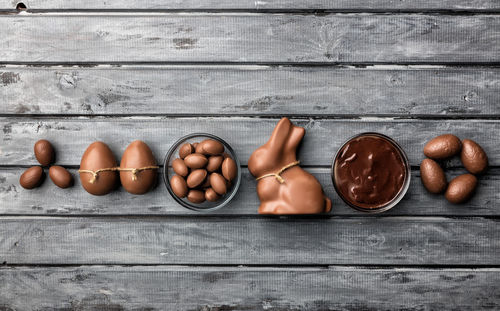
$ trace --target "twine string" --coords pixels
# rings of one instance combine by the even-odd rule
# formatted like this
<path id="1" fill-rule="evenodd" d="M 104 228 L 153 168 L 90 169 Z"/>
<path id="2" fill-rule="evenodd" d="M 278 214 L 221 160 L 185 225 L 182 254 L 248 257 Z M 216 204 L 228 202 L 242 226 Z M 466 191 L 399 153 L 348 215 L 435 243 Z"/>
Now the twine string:
<path id="1" fill-rule="evenodd" d="M 158 166 L 145 166 L 147 167 L 135 168 L 124 168 L 116 167 L 108 168 L 104 168 L 93 171 L 94 170 L 89 170 L 79 169 L 78 172 L 81 173 L 89 173 L 93 176 L 89 179 L 89 183 L 93 184 L 96 180 L 98 178 L 98 174 L 102 172 L 109 171 L 128 171 L 132 172 L 132 180 L 135 181 L 137 180 L 137 174 L 142 171 L 152 169 L 157 169 L 160 167 Z"/>
<path id="2" fill-rule="evenodd" d="M 296 166 L 300 164 L 300 161 L 295 161 L 286 165 L 276 172 L 263 175 L 255 179 L 258 180 L 269 177 L 274 177 L 277 179 L 280 184 L 283 184 L 285 181 L 281 175 L 284 171 L 292 167 Z"/>

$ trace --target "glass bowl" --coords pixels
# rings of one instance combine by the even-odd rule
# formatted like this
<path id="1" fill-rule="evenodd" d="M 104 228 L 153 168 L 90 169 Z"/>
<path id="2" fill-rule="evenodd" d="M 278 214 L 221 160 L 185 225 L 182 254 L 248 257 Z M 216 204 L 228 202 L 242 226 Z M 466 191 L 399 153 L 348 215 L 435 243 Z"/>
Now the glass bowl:
<path id="1" fill-rule="evenodd" d="M 164 182 L 170 194 L 178 203 L 186 208 L 197 211 L 209 211 L 221 208 L 230 202 L 231 200 L 236 194 L 241 182 L 241 170 L 240 163 L 234 151 L 229 144 L 219 137 L 206 133 L 194 133 L 183 137 L 173 144 L 167 153 L 164 160 L 163 177 Z M 237 169 L 237 175 L 227 193 L 221 197 L 218 201 L 214 202 L 207 201 L 198 204 L 188 201 L 187 198 L 179 198 L 173 191 L 170 184 L 170 180 L 175 174 L 172 168 L 172 161 L 179 157 L 178 152 L 181 146 L 185 143 L 198 143 L 206 139 L 212 139 L 221 142 L 225 148 L 224 152 L 228 153 L 236 163 Z"/>
<path id="2" fill-rule="evenodd" d="M 343 201 L 351 207 L 359 211 L 370 213 L 380 213 L 389 210 L 399 203 L 406 193 L 409 188 L 411 177 L 411 168 L 409 161 L 405 152 L 398 143 L 388 136 L 379 133 L 371 132 L 365 132 L 349 138 L 339 149 L 332 160 L 331 173 L 332 182 L 337 193 Z M 338 187 L 336 181 L 336 174 L 335 170 L 336 166 L 336 162 L 345 146 L 353 140 L 363 136 L 375 136 L 384 139 L 392 145 L 398 151 L 403 163 L 405 167 L 405 178 L 401 187 L 396 195 L 389 201 L 383 205 L 375 208 L 368 208 L 357 205 L 346 198 L 344 196 Z"/>

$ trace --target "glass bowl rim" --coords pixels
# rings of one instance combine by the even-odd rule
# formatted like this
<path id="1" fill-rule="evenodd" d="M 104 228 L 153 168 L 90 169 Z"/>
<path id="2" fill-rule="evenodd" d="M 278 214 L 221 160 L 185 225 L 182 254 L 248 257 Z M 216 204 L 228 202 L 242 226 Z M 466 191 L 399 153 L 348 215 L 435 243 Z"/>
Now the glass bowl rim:
<path id="1" fill-rule="evenodd" d="M 181 137 L 175 142 L 174 142 L 165 155 L 163 162 L 163 171 L 162 175 L 165 186 L 170 194 L 181 206 L 199 212 L 207 212 L 219 209 L 228 204 L 234 197 L 238 191 L 241 183 L 241 168 L 239 160 L 234 150 L 226 141 L 219 137 L 210 133 L 196 132 Z M 169 178 L 168 177 L 168 161 L 173 155 L 176 149 L 187 140 L 196 137 L 204 137 L 214 139 L 222 143 L 236 163 L 238 171 L 236 181 L 230 194 L 219 204 L 212 207 L 204 208 L 199 208 L 193 205 L 195 203 L 189 203 L 176 196 L 171 187 Z"/>
<path id="2" fill-rule="evenodd" d="M 334 155 L 332 160 L 331 169 L 331 178 L 334 188 L 338 195 L 347 205 L 356 210 L 363 212 L 372 214 L 385 212 L 391 209 L 399 203 L 406 194 L 409 188 L 411 179 L 411 166 L 408 158 L 406 153 L 402 147 L 392 138 L 384 134 L 376 132 L 363 132 L 352 136 L 345 141 L 340 147 Z M 335 163 L 340 152 L 344 147 L 348 143 L 352 140 L 362 136 L 377 136 L 385 139 L 395 147 L 399 152 L 403 160 L 406 170 L 406 174 L 404 184 L 392 200 L 391 200 L 384 205 L 377 208 L 372 209 L 361 207 L 350 202 L 342 195 L 337 186 L 335 180 Z"/>

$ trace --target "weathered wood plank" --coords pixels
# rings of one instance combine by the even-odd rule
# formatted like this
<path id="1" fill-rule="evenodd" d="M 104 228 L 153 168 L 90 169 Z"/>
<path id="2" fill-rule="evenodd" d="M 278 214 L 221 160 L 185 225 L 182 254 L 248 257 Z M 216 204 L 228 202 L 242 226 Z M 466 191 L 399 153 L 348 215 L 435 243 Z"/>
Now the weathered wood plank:
<path id="1" fill-rule="evenodd" d="M 473 218 L 413 217 L 386 217 L 316 218 L 280 218 L 176 217 L 19 217 L 1 217 L 0 236 L 0 262 L 5 261 L 12 264 L 212 264 L 243 264 L 266 265 L 279 264 L 310 265 L 348 264 L 427 265 L 499 265 L 500 230 L 499 219 Z"/>
<path id="2" fill-rule="evenodd" d="M 312 0 L 308 1 L 300 0 L 290 0 L 286 1 L 272 0 L 261 1 L 245 0 L 233 1 L 235 0 L 207 0 L 201 1 L 193 0 L 173 1 L 151 0 L 146 2 L 138 0 L 116 1 L 109 1 L 89 0 L 85 1 L 65 0 L 28 0 L 20 1 L 0 0 L 0 9 L 6 10 L 15 9 L 17 2 L 23 2 L 29 9 L 42 10 L 63 10 L 67 9 L 76 10 L 100 10 L 104 9 L 139 10 L 159 10 L 206 9 L 229 9 L 246 10 L 264 9 L 276 10 L 291 9 L 298 10 L 302 9 L 347 10 L 416 10 L 420 9 L 425 10 L 477 10 L 500 9 L 499 3 L 494 0 L 477 0 L 473 1 L 461 0 L 444 0 L 440 1 L 424 0 L 402 1 L 380 0 L 359 0 L 355 1 L 345 0 Z"/>
<path id="3" fill-rule="evenodd" d="M 499 96 L 500 90 L 500 68 L 461 68 L 405 66 L 371 66 L 367 68 L 305 67 L 235 66 L 139 66 L 80 68 L 8 66 L 0 69 L 0 97 L 4 101 L 0 108 L 0 114 L 21 114 L 40 115 L 47 114 L 108 115 L 153 114 L 184 115 L 282 115 L 286 114 L 318 116 L 333 115 L 439 115 L 460 116 L 500 114 Z"/>
<path id="4" fill-rule="evenodd" d="M 192 215 L 201 216 L 200 214 L 184 208 L 171 198 L 164 186 L 163 181 L 159 178 L 157 188 L 146 195 L 140 196 L 132 195 L 121 189 L 103 197 L 97 197 L 87 194 L 81 187 L 76 169 L 70 169 L 75 178 L 75 187 L 64 190 L 58 188 L 47 178 L 41 187 L 33 190 L 25 190 L 19 186 L 19 177 L 25 168 L 0 169 L 0 202 L 4 202 L 0 207 L 0 215 L 39 215 L 43 214 L 56 215 Z M 421 184 L 418 170 L 414 170 L 412 176 L 412 183 L 406 196 L 396 207 L 383 215 L 433 215 L 462 216 L 500 216 L 499 201 L 500 177 L 500 169 L 490 169 L 487 175 L 481 177 L 478 189 L 473 198 L 465 204 L 457 205 L 450 204 L 441 196 L 429 194 Z M 259 203 L 255 190 L 256 184 L 253 177 L 243 167 L 242 184 L 237 195 L 227 207 L 211 212 L 210 215 L 256 215 Z M 333 200 L 333 211 L 327 215 L 363 215 L 347 206 L 338 196 L 333 189 L 329 168 L 308 168 L 321 182 L 327 195 Z M 451 176 L 457 176 L 462 170 L 453 169 L 446 172 Z"/>
<path id="5" fill-rule="evenodd" d="M 221 137 L 229 143 L 235 150 L 242 164 L 246 163 L 252 151 L 267 141 L 278 119 L 240 118 L 172 118 L 150 117 L 112 118 L 19 118 L 7 117 L 0 119 L 0 134 L 0 165 L 25 165 L 37 164 L 33 151 L 33 144 L 39 139 L 44 138 L 50 140 L 57 150 L 57 163 L 61 165 L 79 165 L 81 156 L 90 143 L 96 140 L 101 140 L 107 143 L 119 159 L 129 142 L 140 138 L 148 143 L 157 159 L 161 161 L 172 144 L 180 137 L 195 132 L 209 132 Z M 400 143 L 407 153 L 412 165 L 419 165 L 423 157 L 422 149 L 426 142 L 435 136 L 445 133 L 453 133 L 462 138 L 473 139 L 483 146 L 489 157 L 491 166 L 500 166 L 500 147 L 498 135 L 500 128 L 500 120 L 432 120 L 377 118 L 363 118 L 350 120 L 325 119 L 293 120 L 296 124 L 305 127 L 307 132 L 298 155 L 302 164 L 314 166 L 330 166 L 333 156 L 343 142 L 355 134 L 365 132 L 379 132 L 390 136 Z M 455 166 L 460 164 L 459 160 L 449 162 Z"/>
<path id="6" fill-rule="evenodd" d="M 500 280 L 500 270 L 495 268 L 481 269 L 431 269 L 399 268 L 367 269 L 351 267 L 331 267 L 327 269 L 309 268 L 223 268 L 202 267 L 196 268 L 155 266 L 147 267 L 110 267 L 93 266 L 72 268 L 51 267 L 47 268 L 20 268 L 0 269 L 0 306 L 8 310 L 43 310 L 47 309 L 68 310 L 269 310 L 478 310 L 500 309 L 500 297 L 498 287 Z"/>
<path id="7" fill-rule="evenodd" d="M 269 14 L 179 14 L 175 13 L 134 15 L 110 13 L 106 15 L 69 14 L 41 14 L 5 15 L 0 18 L 2 41 L 0 45 L 0 59 L 4 62 L 245 62 L 317 62 L 332 63 L 413 62 L 419 63 L 500 62 L 499 44 L 500 18 L 496 15 L 474 15 L 468 16 L 400 14 L 389 15 L 365 14 L 334 14 L 325 16 Z"/>

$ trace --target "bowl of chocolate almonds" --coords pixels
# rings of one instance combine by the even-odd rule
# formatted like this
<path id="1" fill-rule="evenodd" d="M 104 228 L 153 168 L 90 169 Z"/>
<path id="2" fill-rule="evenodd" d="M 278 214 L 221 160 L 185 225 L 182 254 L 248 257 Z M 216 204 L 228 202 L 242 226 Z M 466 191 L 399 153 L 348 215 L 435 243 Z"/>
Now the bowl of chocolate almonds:
<path id="1" fill-rule="evenodd" d="M 208 211 L 223 207 L 235 196 L 241 181 L 241 170 L 239 161 L 233 149 L 222 139 L 214 135 L 206 133 L 195 133 L 183 137 L 173 144 L 164 159 L 163 179 L 169 192 L 178 203 L 187 208 L 198 211 Z"/>

